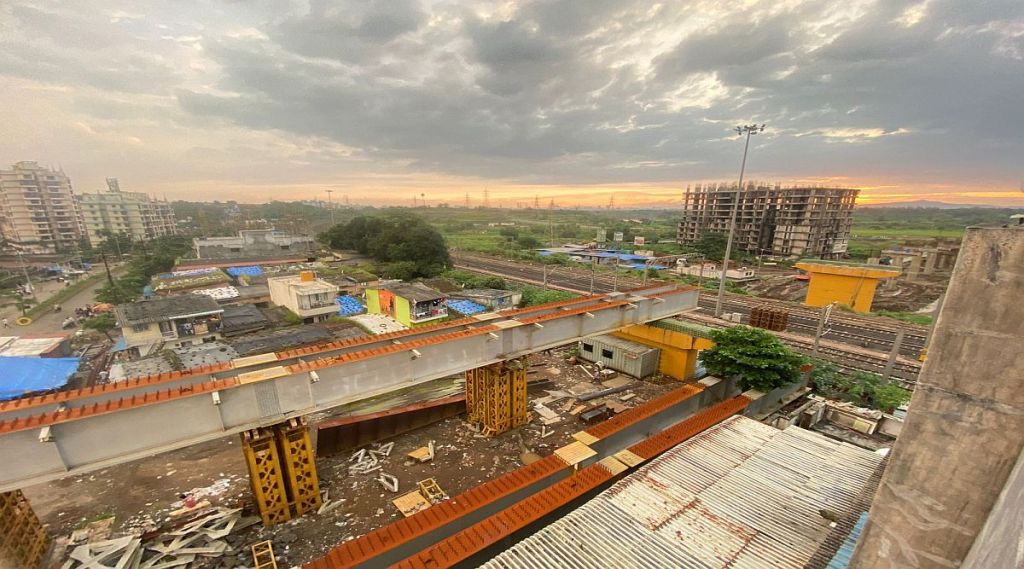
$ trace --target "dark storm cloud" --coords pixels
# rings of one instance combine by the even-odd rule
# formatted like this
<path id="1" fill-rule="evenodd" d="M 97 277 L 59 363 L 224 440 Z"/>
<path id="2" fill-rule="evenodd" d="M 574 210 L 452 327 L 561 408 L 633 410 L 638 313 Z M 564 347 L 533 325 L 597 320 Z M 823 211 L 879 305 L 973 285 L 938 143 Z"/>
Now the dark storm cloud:
<path id="1" fill-rule="evenodd" d="M 219 4 L 213 16 L 188 2 L 157 17 L 139 17 L 113 25 L 109 10 L 38 8 L 25 4 L 6 12 L 18 31 L 0 36 L 0 73 L 53 84 L 86 85 L 110 93 L 173 94 L 178 125 L 218 125 L 334 141 L 380 169 L 506 178 L 516 181 L 563 183 L 672 180 L 733 175 L 737 150 L 730 128 L 739 122 L 767 122 L 770 130 L 756 141 L 758 170 L 780 178 L 836 173 L 971 175 L 996 172 L 1003 177 L 1014 177 L 1024 150 L 1024 114 L 1018 110 L 1024 87 L 1024 2 L 936 0 L 723 3 L 708 0 L 654 4 L 637 0 L 537 1 L 517 4 L 436 0 L 315 1 L 306 6 L 278 0 L 259 6 L 243 3 Z M 112 118 L 119 107 L 93 94 L 87 106 Z M 143 112 L 135 105 L 123 105 L 126 118 Z"/>

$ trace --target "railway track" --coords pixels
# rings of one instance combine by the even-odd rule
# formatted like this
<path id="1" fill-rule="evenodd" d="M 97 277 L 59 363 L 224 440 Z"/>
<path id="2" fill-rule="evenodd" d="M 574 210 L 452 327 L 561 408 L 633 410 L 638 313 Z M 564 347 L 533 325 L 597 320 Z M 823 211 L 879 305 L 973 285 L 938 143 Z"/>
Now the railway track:
<path id="1" fill-rule="evenodd" d="M 893 377 L 905 386 L 913 386 L 921 365 L 915 360 L 923 348 L 927 331 L 924 327 L 881 322 L 876 318 L 859 317 L 832 312 L 818 352 L 843 369 L 879 373 L 883 371 L 898 330 L 903 328 L 904 338 L 899 351 L 901 358 L 894 366 Z M 600 293 L 641 286 L 643 280 L 631 277 L 618 276 L 561 266 L 549 266 L 463 254 L 454 255 L 456 268 L 507 278 L 511 280 L 579 293 Z M 782 334 L 785 342 L 797 352 L 809 355 L 813 352 L 813 335 L 817 327 L 820 311 L 780 301 L 727 294 L 723 308 L 724 312 L 737 312 L 748 317 L 752 308 L 769 304 L 786 308 L 790 312 L 788 333 Z M 699 306 L 709 314 L 713 311 L 716 298 L 709 293 L 700 298 Z M 698 317 L 701 323 L 725 327 L 725 322 L 714 319 L 707 320 Z"/>

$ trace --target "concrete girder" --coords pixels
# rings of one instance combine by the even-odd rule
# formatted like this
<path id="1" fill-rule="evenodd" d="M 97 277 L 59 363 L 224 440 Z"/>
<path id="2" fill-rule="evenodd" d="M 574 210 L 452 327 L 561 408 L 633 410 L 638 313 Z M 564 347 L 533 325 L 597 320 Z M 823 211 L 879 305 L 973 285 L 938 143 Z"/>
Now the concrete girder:
<path id="1" fill-rule="evenodd" d="M 418 339 L 399 343 L 360 345 L 361 349 L 335 351 L 281 361 L 270 360 L 245 370 L 222 371 L 169 382 L 173 384 L 185 383 L 182 390 L 167 392 L 168 382 L 64 402 L 65 412 L 26 415 L 23 408 L 0 412 L 0 491 L 75 475 L 283 421 L 417 384 L 638 324 L 669 317 L 697 307 L 697 290 L 672 286 L 663 286 L 632 293 L 600 296 L 579 306 L 560 306 L 507 317 L 486 317 L 473 326 L 424 338 L 413 329 L 406 336 Z M 96 406 L 96 397 L 105 397 L 113 404 Z M 50 427 L 46 442 L 40 439 L 40 428 Z"/>

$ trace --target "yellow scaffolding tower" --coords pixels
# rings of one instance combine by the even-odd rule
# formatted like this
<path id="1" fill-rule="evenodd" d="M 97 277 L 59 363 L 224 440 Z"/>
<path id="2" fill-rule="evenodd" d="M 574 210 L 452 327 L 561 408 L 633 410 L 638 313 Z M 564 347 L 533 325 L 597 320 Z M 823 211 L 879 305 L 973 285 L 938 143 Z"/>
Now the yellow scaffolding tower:
<path id="1" fill-rule="evenodd" d="M 21 490 L 0 493 L 0 567 L 18 569 L 34 569 L 39 566 L 48 543 L 46 527 L 42 525 Z"/>
<path id="2" fill-rule="evenodd" d="M 278 441 L 291 500 L 294 506 L 295 514 L 299 516 L 311 511 L 317 511 L 322 504 L 322 497 L 320 492 L 315 460 L 315 453 L 312 447 L 309 431 L 304 422 L 292 418 L 286 423 L 275 426 Z"/>
<path id="3" fill-rule="evenodd" d="M 286 422 L 270 427 L 253 429 L 242 433 L 243 451 L 247 462 L 252 490 L 256 498 L 258 509 L 265 525 L 270 526 L 290 520 L 293 516 L 300 516 L 310 511 L 317 511 L 322 503 L 315 461 L 315 454 L 305 421 L 301 419 L 291 419 Z"/>
<path id="4" fill-rule="evenodd" d="M 527 408 L 527 375 L 523 360 L 514 360 L 509 362 L 502 362 L 467 371 L 466 382 L 467 420 L 480 428 L 486 436 L 493 436 L 530 422 Z"/>

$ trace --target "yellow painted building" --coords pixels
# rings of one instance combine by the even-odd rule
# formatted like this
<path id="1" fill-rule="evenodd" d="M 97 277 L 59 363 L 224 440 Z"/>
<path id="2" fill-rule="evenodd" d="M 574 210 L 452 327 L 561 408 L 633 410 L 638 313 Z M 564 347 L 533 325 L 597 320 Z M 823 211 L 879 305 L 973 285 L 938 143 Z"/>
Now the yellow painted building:
<path id="1" fill-rule="evenodd" d="M 878 282 L 882 279 L 899 277 L 900 268 L 878 265 L 870 265 L 829 261 L 807 261 L 799 261 L 795 267 L 808 272 L 811 276 L 804 304 L 811 306 L 825 306 L 834 302 L 848 306 L 858 312 L 870 312 Z"/>
<path id="2" fill-rule="evenodd" d="M 714 342 L 709 339 L 686 333 L 681 329 L 673 329 L 672 322 L 662 323 L 635 325 L 616 332 L 615 336 L 660 349 L 661 353 L 658 371 L 664 375 L 681 380 L 689 380 L 694 378 L 696 365 L 700 350 L 707 349 L 714 346 Z"/>

